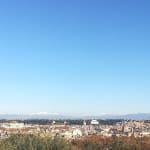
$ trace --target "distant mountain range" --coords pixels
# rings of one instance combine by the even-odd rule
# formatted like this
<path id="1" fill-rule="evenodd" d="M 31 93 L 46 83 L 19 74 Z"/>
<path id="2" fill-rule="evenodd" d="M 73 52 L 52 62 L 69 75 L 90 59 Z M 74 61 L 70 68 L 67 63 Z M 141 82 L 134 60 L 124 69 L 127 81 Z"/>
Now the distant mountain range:
<path id="1" fill-rule="evenodd" d="M 55 113 L 48 113 L 44 112 L 42 113 L 43 112 L 39 113 L 25 114 L 0 114 L 0 119 L 123 119 L 128 120 L 126 119 L 141 120 L 150 120 L 150 113 L 138 113 L 134 114 L 118 115 L 107 114 L 97 115 L 67 115 Z"/>

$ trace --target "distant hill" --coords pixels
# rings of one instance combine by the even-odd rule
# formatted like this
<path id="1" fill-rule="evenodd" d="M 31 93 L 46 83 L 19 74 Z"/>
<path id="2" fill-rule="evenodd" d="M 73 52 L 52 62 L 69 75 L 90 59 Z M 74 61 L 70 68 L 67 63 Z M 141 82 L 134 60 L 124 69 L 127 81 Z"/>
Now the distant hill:
<path id="1" fill-rule="evenodd" d="M 150 120 L 150 113 L 138 113 L 134 114 L 118 115 L 105 114 L 103 115 L 71 115 L 57 114 L 53 114 L 43 113 L 45 114 L 38 113 L 40 114 L 36 113 L 38 114 L 0 114 L 0 119 L 125 119 L 142 120 Z"/>
<path id="2" fill-rule="evenodd" d="M 105 115 L 95 116 L 95 118 L 96 118 L 99 119 L 97 118 L 104 119 L 120 119 L 131 120 L 129 119 L 136 120 L 150 120 L 150 113 L 137 113 L 135 114 L 118 115 Z"/>

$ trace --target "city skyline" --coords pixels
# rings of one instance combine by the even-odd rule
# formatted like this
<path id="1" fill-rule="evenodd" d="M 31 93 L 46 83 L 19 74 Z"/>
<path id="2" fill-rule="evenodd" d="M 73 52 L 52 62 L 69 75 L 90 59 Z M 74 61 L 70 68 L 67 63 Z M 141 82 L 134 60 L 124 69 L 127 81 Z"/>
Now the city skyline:
<path id="1" fill-rule="evenodd" d="M 104 113 L 113 114 L 150 113 L 149 109 L 150 103 L 150 72 L 149 68 L 150 64 L 150 43 L 150 20 L 149 16 L 150 12 L 149 8 L 150 4 L 149 0 L 143 1 L 138 0 L 128 1 L 111 0 L 105 1 L 92 0 L 75 1 L 71 0 L 57 1 L 50 0 L 39 1 L 41 0 L 23 1 L 16 0 L 12 1 L 7 0 L 0 2 L 0 90 L 0 113 L 14 114 L 19 113 L 47 112 L 51 113 L 53 112 L 69 114 L 100 114 Z"/>

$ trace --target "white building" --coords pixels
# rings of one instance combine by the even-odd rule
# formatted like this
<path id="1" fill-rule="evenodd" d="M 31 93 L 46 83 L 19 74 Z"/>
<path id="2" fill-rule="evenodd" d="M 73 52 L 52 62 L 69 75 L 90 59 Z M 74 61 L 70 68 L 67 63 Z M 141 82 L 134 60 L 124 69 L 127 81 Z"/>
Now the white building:
<path id="1" fill-rule="evenodd" d="M 21 123 L 13 122 L 11 123 L 3 123 L 2 122 L 1 127 L 6 128 L 21 128 L 25 127 L 24 123 Z"/>
<path id="2" fill-rule="evenodd" d="M 73 130 L 73 134 L 72 132 L 73 136 L 74 137 L 81 137 L 82 135 L 82 131 L 80 129 L 77 129 Z"/>
<path id="3" fill-rule="evenodd" d="M 92 120 L 91 123 L 91 125 L 99 125 L 99 122 L 96 120 Z"/>

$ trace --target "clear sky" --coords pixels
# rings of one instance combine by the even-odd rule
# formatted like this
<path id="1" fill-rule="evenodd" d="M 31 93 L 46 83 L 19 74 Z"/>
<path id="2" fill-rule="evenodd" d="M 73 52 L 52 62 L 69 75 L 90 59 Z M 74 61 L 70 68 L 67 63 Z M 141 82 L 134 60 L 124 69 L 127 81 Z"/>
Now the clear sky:
<path id="1" fill-rule="evenodd" d="M 4 0 L 0 2 L 0 113 L 18 113 L 45 112 L 72 113 L 98 114 L 105 113 L 122 113 L 145 112 L 150 112 L 150 20 L 150 0 L 12 0 Z"/>

